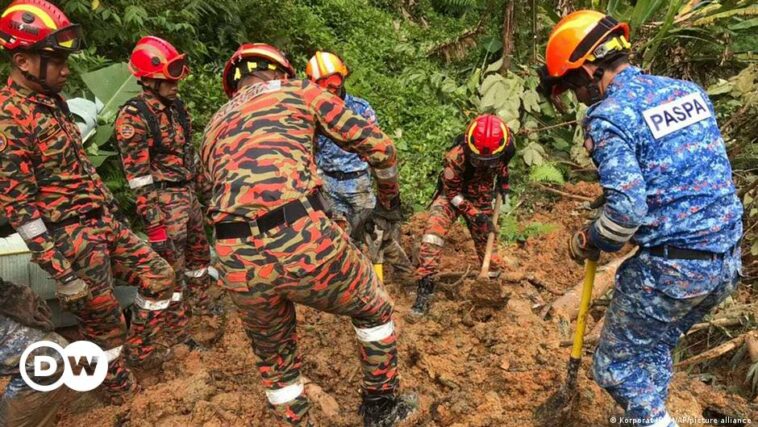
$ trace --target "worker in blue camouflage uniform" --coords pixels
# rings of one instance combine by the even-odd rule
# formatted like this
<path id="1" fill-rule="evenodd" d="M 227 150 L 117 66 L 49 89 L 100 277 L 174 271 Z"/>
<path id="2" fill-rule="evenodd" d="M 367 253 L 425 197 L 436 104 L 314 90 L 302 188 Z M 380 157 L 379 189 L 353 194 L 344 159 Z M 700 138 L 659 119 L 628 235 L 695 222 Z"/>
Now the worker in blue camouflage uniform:
<path id="1" fill-rule="evenodd" d="M 334 221 L 348 233 L 360 247 L 365 243 L 364 225 L 377 202 L 373 190 L 369 165 L 356 154 L 343 150 L 340 146 L 324 135 L 318 135 L 316 143 L 316 162 L 324 181 L 324 188 L 330 202 Z M 366 100 L 347 94 L 344 85 L 348 70 L 341 59 L 332 53 L 318 51 L 307 63 L 306 72 L 308 78 L 323 88 L 343 98 L 347 107 L 372 123 L 378 124 L 376 113 Z M 402 280 L 411 280 L 413 269 L 407 255 L 398 242 L 400 229 L 396 228 L 393 232 L 383 237 L 381 248 L 383 254 L 392 265 Z"/>
<path id="2" fill-rule="evenodd" d="M 557 23 L 548 42 L 541 87 L 553 95 L 570 88 L 580 101 L 590 106 L 584 119 L 585 145 L 597 167 L 606 200 L 600 217 L 576 233 L 570 241 L 570 254 L 577 262 L 598 258 L 600 251 L 616 252 L 630 240 L 641 248 L 618 268 L 613 296 L 594 358 L 594 378 L 626 410 L 622 421 L 630 425 L 664 427 L 677 426 L 665 408 L 672 368 L 671 353 L 682 334 L 734 291 L 739 279 L 742 205 L 736 195 L 731 170 L 713 107 L 703 89 L 690 82 L 645 74 L 627 62 L 629 26 L 594 11 L 576 11 Z"/>
<path id="3" fill-rule="evenodd" d="M 0 426 L 16 427 L 51 426 L 55 424 L 56 413 L 62 404 L 74 396 L 66 386 L 48 392 L 38 392 L 27 386 L 20 374 L 19 367 L 22 354 L 27 347 L 38 341 L 50 341 L 64 347 L 68 344 L 65 339 L 53 331 L 54 327 L 50 309 L 28 286 L 20 286 L 0 280 L 0 378 L 10 375 L 10 381 L 0 396 Z M 62 376 L 62 370 L 48 378 L 42 379 L 33 377 L 34 368 L 33 363 L 35 357 L 27 357 L 26 370 L 37 384 L 50 384 Z M 46 347 L 42 347 L 30 355 L 45 355 L 56 359 L 59 367 L 63 367 L 63 361 L 56 351 Z"/>

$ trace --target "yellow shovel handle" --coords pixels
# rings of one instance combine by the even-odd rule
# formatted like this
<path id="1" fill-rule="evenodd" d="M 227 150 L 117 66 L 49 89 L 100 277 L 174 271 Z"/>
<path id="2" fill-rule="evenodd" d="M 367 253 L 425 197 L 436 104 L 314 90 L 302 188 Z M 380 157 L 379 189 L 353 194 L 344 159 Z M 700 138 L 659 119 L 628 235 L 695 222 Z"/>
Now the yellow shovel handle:
<path id="1" fill-rule="evenodd" d="M 384 279 L 383 278 L 383 264 L 373 264 L 373 266 L 375 273 L 380 281 L 383 283 Z"/>
<path id="2" fill-rule="evenodd" d="M 589 260 L 585 260 L 585 271 L 579 310 L 571 355 L 571 359 L 580 359 L 582 355 L 582 349 L 584 340 L 584 336 L 586 328 L 586 319 L 590 306 L 592 296 L 592 292 L 597 266 L 597 261 Z"/>

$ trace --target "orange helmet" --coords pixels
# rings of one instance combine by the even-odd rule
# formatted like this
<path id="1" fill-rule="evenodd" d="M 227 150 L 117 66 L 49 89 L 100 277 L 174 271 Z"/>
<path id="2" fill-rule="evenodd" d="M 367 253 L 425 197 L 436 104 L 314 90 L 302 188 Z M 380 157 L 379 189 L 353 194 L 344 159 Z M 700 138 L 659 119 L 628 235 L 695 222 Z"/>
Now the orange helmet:
<path id="1" fill-rule="evenodd" d="M 485 114 L 477 117 L 469 124 L 464 135 L 465 139 L 465 147 L 469 155 L 470 162 L 475 166 L 492 166 L 496 165 L 501 156 L 509 152 L 511 157 L 515 149 L 514 145 L 512 141 L 511 133 L 506 124 L 497 116 L 489 114 Z"/>
<path id="2" fill-rule="evenodd" d="M 56 53 L 69 53 L 79 51 L 82 39 L 80 26 L 72 23 L 59 8 L 43 0 L 15 0 L 0 14 L 0 44 L 6 51 L 13 51 L 18 49 L 34 51 L 44 51 Z"/>
<path id="3" fill-rule="evenodd" d="M 610 53 L 629 49 L 629 27 L 627 23 L 620 23 L 612 17 L 596 11 L 588 10 L 580 10 L 567 15 L 556 24 L 551 33 L 548 40 L 545 53 L 547 73 L 548 77 L 557 78 L 562 77 L 570 70 L 579 68 L 586 62 L 604 58 Z M 624 32 L 621 36 L 608 39 L 608 36 L 619 31 Z"/>
<path id="4" fill-rule="evenodd" d="M 341 76 L 343 79 L 347 77 L 348 73 L 348 69 L 340 58 L 334 54 L 327 52 L 317 51 L 314 55 L 308 62 L 306 68 L 306 74 L 310 80 L 315 81 L 337 74 Z"/>
<path id="5" fill-rule="evenodd" d="M 275 70 L 282 71 L 290 78 L 295 77 L 295 70 L 282 52 L 278 49 L 268 44 L 262 43 L 246 43 L 241 45 L 226 63 L 224 68 L 222 77 L 224 90 L 228 97 L 230 98 L 236 93 L 238 84 L 242 77 L 254 71 L 267 70 Z"/>
<path id="6" fill-rule="evenodd" d="M 185 78 L 189 73 L 189 69 L 186 63 L 186 54 L 180 54 L 175 47 L 165 40 L 152 36 L 147 36 L 140 39 L 132 52 L 128 66 L 133 75 L 137 78 L 150 78 L 176 81 Z"/>

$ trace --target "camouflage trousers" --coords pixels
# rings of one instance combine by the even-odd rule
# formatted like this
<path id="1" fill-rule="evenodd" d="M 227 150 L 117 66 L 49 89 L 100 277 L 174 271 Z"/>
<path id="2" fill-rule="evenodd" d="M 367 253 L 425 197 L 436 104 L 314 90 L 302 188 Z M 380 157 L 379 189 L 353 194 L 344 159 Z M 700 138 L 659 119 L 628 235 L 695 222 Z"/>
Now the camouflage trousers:
<path id="1" fill-rule="evenodd" d="M 445 242 L 445 238 L 450 228 L 459 215 L 458 212 L 444 195 L 438 194 L 432 203 L 429 216 L 419 252 L 419 264 L 416 273 L 418 279 L 438 273 L 440 255 Z M 485 228 L 464 217 L 468 229 L 474 241 L 477 254 L 481 262 L 484 256 L 488 235 Z M 487 193 L 486 198 L 470 199 L 475 205 L 479 209 L 488 216 L 492 216 L 491 195 Z"/>
<path id="2" fill-rule="evenodd" d="M 372 181 L 369 174 L 354 179 L 344 180 L 338 180 L 323 173 L 324 183 L 324 193 L 331 207 L 333 221 L 343 229 L 348 235 L 352 234 L 353 228 L 364 223 L 367 217 L 375 207 L 376 199 L 372 186 Z M 382 258 L 396 270 L 403 273 L 411 273 L 413 269 L 409 258 L 399 242 L 399 233 L 395 235 L 385 239 L 381 246 Z M 370 254 L 364 242 L 354 242 L 364 253 Z"/>
<path id="3" fill-rule="evenodd" d="M 593 368 L 595 381 L 609 392 L 616 401 L 626 409 L 625 417 L 637 420 L 635 425 L 676 426 L 665 407 L 672 370 L 672 351 L 683 334 L 734 291 L 739 280 L 740 252 L 738 248 L 720 260 L 675 260 L 651 256 L 644 250 L 624 262 L 617 271 L 615 288 L 611 304 L 605 316 L 605 323 L 595 355 Z"/>
<path id="4" fill-rule="evenodd" d="M 159 192 L 159 203 L 164 216 L 168 234 L 175 249 L 176 261 L 173 266 L 177 276 L 177 281 L 186 283 L 184 301 L 174 302 L 168 313 L 173 313 L 188 306 L 197 311 L 207 306 L 209 301 L 207 292 L 211 282 L 211 278 L 208 272 L 210 261 L 210 246 L 204 230 L 204 218 L 201 206 L 193 189 L 188 187 L 182 188 L 168 188 Z M 172 316 L 172 324 L 176 322 L 181 317 Z"/>
<path id="5" fill-rule="evenodd" d="M 146 358 L 154 349 L 152 340 L 161 328 L 157 316 L 161 309 L 153 305 L 166 306 L 169 300 L 159 301 L 174 285 L 173 268 L 123 224 L 108 214 L 100 218 L 88 220 L 52 230 L 58 250 L 70 260 L 77 274 L 89 284 L 92 298 L 84 309 L 73 314 L 79 319 L 79 330 L 84 339 L 91 341 L 112 354 L 121 353 L 122 347 L 130 357 Z M 125 318 L 113 291 L 114 275 L 138 286 L 138 300 L 143 301 L 145 306 L 134 309 L 131 327 L 127 334 Z M 116 393 L 128 390 L 133 387 L 131 375 L 125 365 L 123 357 L 119 356 L 109 364 L 108 375 L 103 384 L 107 392 Z"/>
<path id="6" fill-rule="evenodd" d="M 255 353 L 259 359 L 257 363 L 270 405 L 283 420 L 292 424 L 307 423 L 310 403 L 304 393 L 300 375 L 301 361 L 297 346 L 295 302 L 323 311 L 351 317 L 358 339 L 365 392 L 373 394 L 394 393 L 398 385 L 396 337 L 392 320 L 393 305 L 383 286 L 376 277 L 369 261 L 349 243 L 347 235 L 321 212 L 312 212 L 289 226 L 278 227 L 261 236 L 242 239 L 217 239 L 215 244 L 221 283 L 228 291 L 239 312 Z"/>

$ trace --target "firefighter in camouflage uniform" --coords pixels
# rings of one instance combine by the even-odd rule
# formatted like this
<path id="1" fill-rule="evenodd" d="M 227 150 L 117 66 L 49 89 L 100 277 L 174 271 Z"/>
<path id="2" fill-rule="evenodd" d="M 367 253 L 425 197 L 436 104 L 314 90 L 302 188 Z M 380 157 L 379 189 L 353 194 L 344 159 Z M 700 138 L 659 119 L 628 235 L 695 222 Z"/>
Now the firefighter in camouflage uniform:
<path id="1" fill-rule="evenodd" d="M 367 238 L 371 238 L 371 230 L 367 233 L 365 223 L 376 204 L 368 163 L 361 159 L 358 154 L 343 150 L 340 146 L 325 135 L 319 134 L 316 141 L 316 163 L 324 181 L 324 189 L 331 205 L 333 220 L 344 229 L 353 239 L 357 246 L 365 246 Z M 348 74 L 348 69 L 340 58 L 331 53 L 318 51 L 307 63 L 306 74 L 311 81 L 343 99 L 347 108 L 360 115 L 370 122 L 378 126 L 378 122 L 375 111 L 366 100 L 346 93 L 344 84 Z M 400 228 L 396 228 L 393 233 L 383 236 L 379 249 L 383 253 L 375 255 L 374 263 L 386 257 L 398 274 L 406 278 L 411 276 L 413 270 L 410 260 L 398 241 Z"/>
<path id="2" fill-rule="evenodd" d="M 438 180 L 438 187 L 432 202 L 427 227 L 423 235 L 419 255 L 419 265 L 416 271 L 419 280 L 416 300 L 411 310 L 412 315 L 421 316 L 428 312 L 431 298 L 435 285 L 433 277 L 438 271 L 440 256 L 449 229 L 458 216 L 462 215 L 473 239 L 478 256 L 482 261 L 489 233 L 495 231 L 495 226 L 491 221 L 494 190 L 499 192 L 505 201 L 510 190 L 508 164 L 515 153 L 515 145 L 513 137 L 509 129 L 499 117 L 492 115 L 483 115 L 474 119 L 467 128 L 464 134 L 457 137 L 454 146 L 445 156 L 443 170 Z"/>
<path id="3" fill-rule="evenodd" d="M 156 251 L 172 264 L 176 273 L 176 297 L 167 311 L 168 328 L 176 335 L 176 341 L 193 344 L 186 332 L 188 302 L 196 312 L 208 304 L 207 289 L 210 283 L 208 268 L 210 261 L 210 249 L 204 230 L 203 212 L 195 190 L 197 158 L 191 142 L 190 119 L 182 101 L 177 96 L 178 84 L 188 73 L 184 55 L 179 53 L 170 43 L 157 37 L 147 36 L 138 41 L 130 57 L 129 67 L 143 89 L 142 93 L 129 101 L 121 108 L 115 123 L 116 137 L 124 171 L 130 187 L 135 194 L 137 212 L 142 217 L 150 243 Z"/>
<path id="4" fill-rule="evenodd" d="M 378 202 L 374 210 L 377 223 L 390 227 L 401 221 L 395 149 L 391 141 L 375 126 L 346 108 L 342 100 L 308 81 L 294 79 L 295 71 L 280 51 L 266 44 L 243 44 L 226 64 L 223 74 L 224 89 L 231 100 L 217 112 L 206 128 L 201 153 L 202 164 L 213 189 L 208 211 L 215 225 L 220 280 L 238 308 L 255 353 L 260 358 L 258 366 L 270 405 L 283 420 L 294 425 L 310 425 L 308 414 L 309 406 L 300 374 L 301 359 L 297 349 L 295 302 L 328 312 L 350 316 L 358 338 L 363 376 L 363 402 L 361 408 L 366 426 L 390 426 L 409 415 L 414 406 L 413 396 L 399 394 L 396 335 L 392 319 L 393 305 L 388 294 L 373 272 L 370 262 L 350 244 L 347 236 L 326 214 L 320 193 L 321 183 L 313 157 L 313 143 L 318 129 L 346 149 L 357 152 L 372 166 L 378 185 Z"/>
<path id="5" fill-rule="evenodd" d="M 600 216 L 575 234 L 568 245 L 571 256 L 578 262 L 599 257 L 600 251 L 616 252 L 630 240 L 641 247 L 618 268 L 614 292 L 594 358 L 594 379 L 625 409 L 622 425 L 672 427 L 677 425 L 665 407 L 672 373 L 672 352 L 681 336 L 735 290 L 739 279 L 742 206 L 735 192 L 731 168 L 712 105 L 704 89 L 690 82 L 646 74 L 629 63 L 629 26 L 601 13 L 583 9 L 567 16 L 554 27 L 547 45 L 541 86 L 549 96 L 570 89 L 588 108 L 584 122 L 585 144 L 596 164 L 606 201 Z"/>
<path id="6" fill-rule="evenodd" d="M 172 267 L 114 216 L 116 208 L 112 197 L 85 153 L 78 129 L 69 115 L 66 104 L 59 94 L 69 74 L 67 59 L 69 54 L 78 50 L 81 42 L 79 27 L 72 24 L 59 9 L 43 0 L 15 0 L 0 16 L 0 43 L 11 58 L 11 71 L 7 85 L 0 90 L 0 204 L 11 226 L 18 232 L 32 252 L 33 260 L 56 281 L 58 299 L 63 307 L 78 317 L 81 336 L 103 348 L 111 360 L 104 388 L 113 400 L 118 401 L 137 388 L 121 354 L 122 346 L 141 361 L 158 355 L 151 340 L 159 325 L 148 320 L 151 315 L 170 303 L 173 274 Z M 138 304 L 128 337 L 125 320 L 113 292 L 113 265 L 132 271 L 139 280 Z"/>

